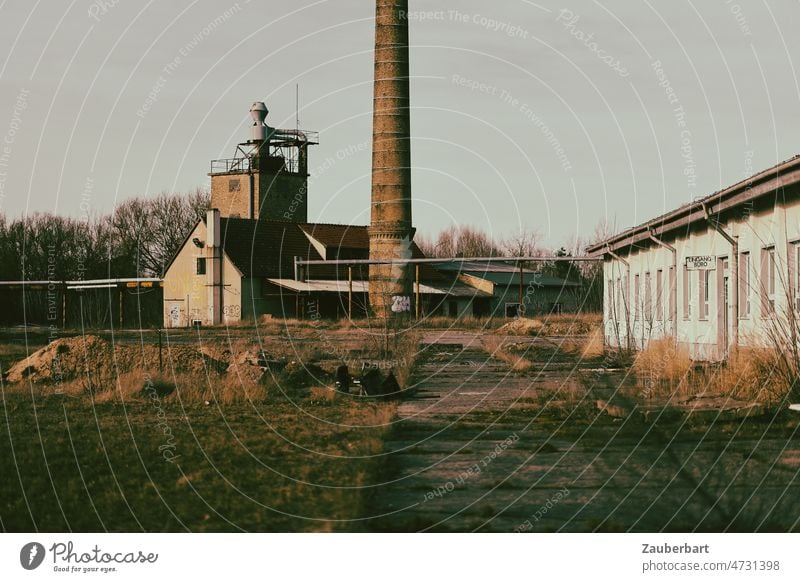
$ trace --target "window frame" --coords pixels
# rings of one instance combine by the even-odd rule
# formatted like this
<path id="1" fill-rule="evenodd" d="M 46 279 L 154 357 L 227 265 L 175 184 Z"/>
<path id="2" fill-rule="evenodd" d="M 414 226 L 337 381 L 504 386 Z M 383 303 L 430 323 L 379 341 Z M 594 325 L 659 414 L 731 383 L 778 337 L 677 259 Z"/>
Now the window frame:
<path id="1" fill-rule="evenodd" d="M 761 274 L 759 283 L 761 294 L 761 318 L 766 319 L 774 316 L 776 307 L 776 282 L 777 268 L 776 245 L 772 244 L 761 248 Z"/>
<path id="2" fill-rule="evenodd" d="M 738 274 L 739 282 L 739 295 L 738 299 L 739 303 L 739 312 L 738 317 L 741 319 L 749 319 L 752 313 L 751 298 L 751 271 L 750 273 L 752 260 L 750 251 L 743 251 L 739 253 L 739 270 Z"/>
<path id="3" fill-rule="evenodd" d="M 710 289 L 712 277 L 711 276 L 712 270 L 700 270 L 698 278 L 698 319 L 701 321 L 708 321 L 710 313 L 710 298 L 711 294 Z"/>
<path id="4" fill-rule="evenodd" d="M 655 321 L 663 321 L 664 317 L 663 316 L 663 278 L 664 270 L 659 268 L 656 272 L 656 287 L 655 291 L 656 295 L 655 300 Z"/>
<path id="5" fill-rule="evenodd" d="M 692 289 L 692 278 L 691 276 L 692 272 L 684 262 L 683 269 L 683 321 L 691 321 L 692 315 L 692 303 L 691 299 Z"/>

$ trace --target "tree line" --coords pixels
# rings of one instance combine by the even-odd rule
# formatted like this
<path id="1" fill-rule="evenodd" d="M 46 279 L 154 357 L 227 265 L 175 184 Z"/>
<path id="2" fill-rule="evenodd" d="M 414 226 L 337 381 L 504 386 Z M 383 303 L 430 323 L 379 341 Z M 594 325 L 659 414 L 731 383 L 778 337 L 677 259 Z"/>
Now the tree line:
<path id="1" fill-rule="evenodd" d="M 0 280 L 12 281 L 63 280 L 85 280 L 111 278 L 158 277 L 163 275 L 164 270 L 197 220 L 203 216 L 211 198 L 206 190 L 198 189 L 189 193 L 177 194 L 163 193 L 154 197 L 129 199 L 120 204 L 113 213 L 76 218 L 44 213 L 34 213 L 11 220 L 0 213 Z"/>
<path id="2" fill-rule="evenodd" d="M 129 199 L 120 204 L 113 213 L 79 218 L 60 216 L 48 213 L 36 213 L 10 220 L 0 213 L 0 280 L 10 281 L 65 280 L 82 280 L 137 277 L 160 277 L 194 225 L 205 214 L 210 202 L 210 193 L 202 188 L 188 193 L 163 193 L 154 197 Z M 466 225 L 446 228 L 433 238 L 418 233 L 414 240 L 427 257 L 473 257 L 572 256 L 579 255 L 587 244 L 608 236 L 609 228 L 600 224 L 588 240 L 575 238 L 570 245 L 554 250 L 541 245 L 541 238 L 535 230 L 525 229 L 504 238 L 496 239 L 480 228 Z M 581 283 L 583 304 L 589 309 L 602 308 L 602 263 L 558 262 L 531 263 L 525 267 L 565 280 Z"/>

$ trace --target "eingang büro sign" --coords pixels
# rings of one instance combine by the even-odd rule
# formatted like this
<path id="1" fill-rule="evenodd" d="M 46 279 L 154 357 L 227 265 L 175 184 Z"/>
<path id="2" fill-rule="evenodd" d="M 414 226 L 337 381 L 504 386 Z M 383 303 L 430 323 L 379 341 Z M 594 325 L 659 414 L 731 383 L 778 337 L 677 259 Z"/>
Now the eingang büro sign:
<path id="1" fill-rule="evenodd" d="M 715 257 L 711 256 L 690 256 L 686 258 L 686 266 L 687 270 L 715 270 Z"/>

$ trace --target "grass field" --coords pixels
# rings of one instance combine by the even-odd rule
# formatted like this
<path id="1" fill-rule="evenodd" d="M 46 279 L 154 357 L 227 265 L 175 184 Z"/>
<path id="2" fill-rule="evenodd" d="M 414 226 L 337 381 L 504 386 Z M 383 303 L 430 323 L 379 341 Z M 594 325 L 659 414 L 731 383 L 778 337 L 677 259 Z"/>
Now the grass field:
<path id="1" fill-rule="evenodd" d="M 798 423 L 792 413 L 772 406 L 763 417 L 749 419 L 646 422 L 637 416 L 613 418 L 598 408 L 597 401 L 629 386 L 634 399 L 684 380 L 684 362 L 655 351 L 623 365 L 605 351 L 591 316 L 572 322 L 563 317 L 514 330 L 456 331 L 421 349 L 422 334 L 411 332 L 389 343 L 356 327 L 303 323 L 261 325 L 257 339 L 250 329 L 187 331 L 171 336 L 162 359 L 152 336 L 140 345 L 137 337 L 83 336 L 52 344 L 28 359 L 24 341 L 0 339 L 4 379 L 0 383 L 0 531 L 235 532 L 408 531 L 441 522 L 454 531 L 512 531 L 548 497 L 549 488 L 567 485 L 575 491 L 540 529 L 553 532 L 568 522 L 572 531 L 660 530 L 685 531 L 698 526 L 704 531 L 781 531 L 797 529 Z M 392 362 L 401 385 L 415 388 L 401 403 L 333 392 L 333 373 L 343 360 L 353 367 L 369 361 Z M 420 504 L 426 493 L 453 481 L 511 435 L 520 441 L 452 494 Z M 262 350 L 285 367 L 265 373 L 256 360 Z M 471 348 L 457 343 L 475 338 Z M 686 392 L 708 388 L 692 384 Z"/>
<path id="2" fill-rule="evenodd" d="M 36 399 L 19 394 L 4 396 L 0 435 L 0 528 L 6 531 L 331 531 L 359 530 L 357 519 L 370 489 L 363 488 L 381 463 L 382 439 L 395 408 L 391 403 L 355 402 L 346 399 L 299 406 L 289 401 L 254 404 L 182 406 L 176 401 L 93 404 L 84 398 L 53 396 Z"/>
<path id="3" fill-rule="evenodd" d="M 357 530 L 374 474 L 380 470 L 382 446 L 397 404 L 333 392 L 333 372 L 344 355 L 355 365 L 359 358 L 387 357 L 373 352 L 381 342 L 371 342 L 351 331 L 324 335 L 308 324 L 292 328 L 292 337 L 282 330 L 256 339 L 210 329 L 197 339 L 185 333 L 182 342 L 164 350 L 162 375 L 157 348 L 132 341 L 112 343 L 97 336 L 76 337 L 25 360 L 27 379 L 13 383 L 3 381 L 0 417 L 0 531 L 348 531 Z M 412 334 L 393 345 L 393 360 L 405 362 L 394 370 L 402 383 L 412 364 L 418 338 Z M 273 374 L 252 363 L 261 349 L 284 362 L 285 368 Z M 10 364 L 30 354 L 14 340 L 2 349 L 4 376 Z M 58 363 L 59 375 L 49 373 Z M 211 350 L 220 359 L 203 355 Z"/>

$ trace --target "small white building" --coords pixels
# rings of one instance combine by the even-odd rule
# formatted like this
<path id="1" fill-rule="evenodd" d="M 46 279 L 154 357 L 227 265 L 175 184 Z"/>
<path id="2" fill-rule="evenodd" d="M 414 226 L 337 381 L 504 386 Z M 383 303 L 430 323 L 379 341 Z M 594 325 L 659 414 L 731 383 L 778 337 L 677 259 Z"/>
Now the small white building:
<path id="1" fill-rule="evenodd" d="M 796 311 L 800 304 L 800 157 L 796 156 L 735 185 L 590 246 L 587 253 L 604 258 L 604 333 L 607 346 L 641 348 L 651 339 L 673 337 L 697 360 L 720 360 L 726 358 L 733 346 L 762 347 L 774 345 L 775 338 L 787 338 L 787 348 L 797 330 Z"/>

